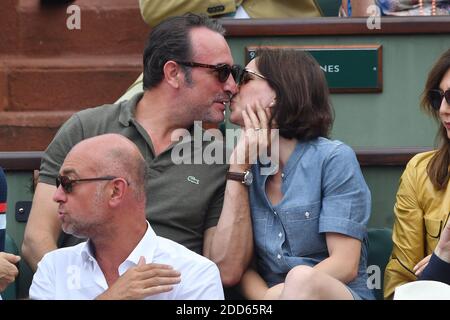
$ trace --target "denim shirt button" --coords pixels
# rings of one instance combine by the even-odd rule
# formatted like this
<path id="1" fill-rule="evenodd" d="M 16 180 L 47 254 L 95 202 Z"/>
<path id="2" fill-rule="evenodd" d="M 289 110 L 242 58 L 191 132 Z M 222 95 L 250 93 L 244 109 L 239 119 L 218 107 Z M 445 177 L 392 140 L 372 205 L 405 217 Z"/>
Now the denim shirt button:
<path id="1" fill-rule="evenodd" d="M 278 234 L 279 238 L 281 238 L 282 237 L 282 233 L 281 232 Z"/>
<path id="2" fill-rule="evenodd" d="M 281 259 L 281 255 L 279 253 L 277 256 L 278 259 Z"/>
<path id="3" fill-rule="evenodd" d="M 309 219 L 310 214 L 307 210 L 307 212 L 305 212 L 305 215 L 306 219 Z"/>
<path id="4" fill-rule="evenodd" d="M 281 178 L 284 178 L 285 176 L 285 174 L 283 173 L 281 173 Z"/>
<path id="5" fill-rule="evenodd" d="M 276 211 L 272 212 L 275 214 L 273 215 L 277 215 L 277 212 Z"/>

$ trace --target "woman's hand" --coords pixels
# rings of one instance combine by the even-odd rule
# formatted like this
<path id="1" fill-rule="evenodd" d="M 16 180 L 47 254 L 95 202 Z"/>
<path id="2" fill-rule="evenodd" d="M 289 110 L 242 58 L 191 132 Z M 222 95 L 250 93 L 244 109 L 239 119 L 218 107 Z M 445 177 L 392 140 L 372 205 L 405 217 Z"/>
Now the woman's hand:
<path id="1" fill-rule="evenodd" d="M 250 165 L 255 164 L 259 156 L 270 155 L 271 140 L 272 138 L 269 121 L 270 117 L 270 111 L 268 107 L 263 106 L 260 100 L 251 105 L 247 105 L 245 109 L 242 113 L 244 124 L 239 140 L 230 158 L 230 165 L 242 165 L 243 170 L 249 169 Z"/>

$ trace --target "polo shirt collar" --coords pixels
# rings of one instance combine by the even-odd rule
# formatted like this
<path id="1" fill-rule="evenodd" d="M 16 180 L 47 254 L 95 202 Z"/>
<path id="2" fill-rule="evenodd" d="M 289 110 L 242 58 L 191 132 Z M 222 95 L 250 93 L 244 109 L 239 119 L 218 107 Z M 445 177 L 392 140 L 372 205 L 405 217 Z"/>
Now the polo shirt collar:
<path id="1" fill-rule="evenodd" d="M 132 119 L 134 119 L 137 104 L 141 99 L 144 93 L 140 92 L 135 95 L 128 100 L 124 101 L 120 103 L 120 107 L 119 122 L 123 125 L 127 127 L 129 126 Z"/>

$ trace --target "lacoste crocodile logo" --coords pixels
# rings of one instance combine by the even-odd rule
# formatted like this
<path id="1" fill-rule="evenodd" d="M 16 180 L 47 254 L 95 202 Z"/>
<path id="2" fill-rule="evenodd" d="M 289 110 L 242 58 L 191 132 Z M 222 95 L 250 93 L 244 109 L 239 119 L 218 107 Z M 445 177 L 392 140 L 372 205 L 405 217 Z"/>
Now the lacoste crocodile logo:
<path id="1" fill-rule="evenodd" d="M 191 183 L 199 185 L 200 182 L 199 179 L 195 178 L 197 177 L 192 176 L 188 176 L 187 179 L 187 181 L 191 182 Z"/>

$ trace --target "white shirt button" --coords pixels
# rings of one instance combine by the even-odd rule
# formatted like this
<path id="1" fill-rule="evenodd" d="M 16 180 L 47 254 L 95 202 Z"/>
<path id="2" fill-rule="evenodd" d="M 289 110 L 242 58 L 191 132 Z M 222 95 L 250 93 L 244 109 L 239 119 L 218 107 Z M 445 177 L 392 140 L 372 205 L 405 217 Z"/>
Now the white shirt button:
<path id="1" fill-rule="evenodd" d="M 281 232 L 278 234 L 279 238 L 281 238 L 282 237 L 282 233 Z"/>
<path id="2" fill-rule="evenodd" d="M 305 211 L 305 216 L 308 220 L 310 216 L 310 213 L 307 211 L 306 213 Z"/>
<path id="3" fill-rule="evenodd" d="M 277 256 L 278 259 L 281 259 L 281 255 L 279 253 Z"/>
<path id="4" fill-rule="evenodd" d="M 281 177 L 284 178 L 285 176 L 285 174 L 283 173 L 281 173 Z"/>
<path id="5" fill-rule="evenodd" d="M 277 215 L 277 212 L 276 211 L 272 212 L 275 214 L 273 215 Z"/>

